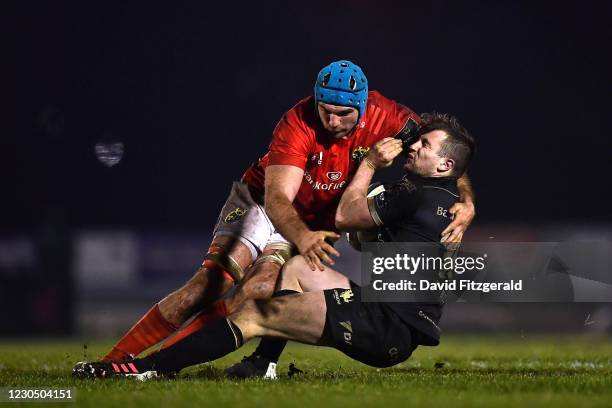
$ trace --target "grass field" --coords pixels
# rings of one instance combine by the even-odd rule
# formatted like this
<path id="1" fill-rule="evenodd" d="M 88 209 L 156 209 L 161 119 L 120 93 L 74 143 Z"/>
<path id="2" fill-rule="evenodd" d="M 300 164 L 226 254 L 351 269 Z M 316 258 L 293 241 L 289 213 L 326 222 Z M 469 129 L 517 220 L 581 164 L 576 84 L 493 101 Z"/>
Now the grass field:
<path id="1" fill-rule="evenodd" d="M 452 337 L 446 336 L 439 347 L 418 349 L 408 361 L 389 369 L 374 369 L 353 361 L 332 349 L 320 349 L 294 344 L 290 345 L 279 366 L 280 380 L 275 382 L 256 380 L 237 382 L 223 379 L 222 369 L 252 351 L 253 344 L 213 364 L 202 365 L 185 370 L 177 380 L 161 380 L 144 383 L 116 380 L 78 381 L 70 378 L 70 370 L 74 362 L 83 359 L 83 345 L 78 342 L 28 342 L 0 343 L 0 387 L 75 387 L 77 406 L 104 407 L 152 407 L 161 406 L 184 407 L 316 406 L 323 407 L 400 406 L 455 407 L 547 406 L 551 407 L 612 406 L 612 342 L 608 339 L 594 339 L 571 337 Z M 109 345 L 100 343 L 88 345 L 89 358 L 100 355 Z M 288 378 L 286 369 L 293 360 L 306 373 Z"/>

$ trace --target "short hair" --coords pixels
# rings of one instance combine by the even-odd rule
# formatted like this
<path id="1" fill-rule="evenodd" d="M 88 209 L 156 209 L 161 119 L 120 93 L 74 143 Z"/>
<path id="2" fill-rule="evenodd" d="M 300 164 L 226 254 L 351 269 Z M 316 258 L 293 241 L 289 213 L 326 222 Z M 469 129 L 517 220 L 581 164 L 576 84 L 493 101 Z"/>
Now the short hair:
<path id="1" fill-rule="evenodd" d="M 420 134 L 428 133 L 432 131 L 439 130 L 446 133 L 447 137 L 442 144 L 438 152 L 439 157 L 446 157 L 454 160 L 455 164 L 452 174 L 459 177 L 466 171 L 471 161 L 475 148 L 475 143 L 474 139 L 464 127 L 459 122 L 456 118 L 448 114 L 444 114 L 435 112 L 421 114 L 421 119 Z"/>

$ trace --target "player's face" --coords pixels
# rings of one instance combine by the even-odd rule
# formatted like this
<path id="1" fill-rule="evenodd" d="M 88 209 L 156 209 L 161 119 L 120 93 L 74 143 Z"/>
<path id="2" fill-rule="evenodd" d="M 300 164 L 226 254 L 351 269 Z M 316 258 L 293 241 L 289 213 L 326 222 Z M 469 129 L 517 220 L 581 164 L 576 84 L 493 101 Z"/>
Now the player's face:
<path id="1" fill-rule="evenodd" d="M 441 168 L 440 166 L 446 161 L 437 154 L 447 136 L 445 132 L 440 130 L 436 130 L 422 135 L 418 141 L 411 145 L 406 163 L 404 169 L 418 175 L 427 177 L 436 175 L 440 173 Z"/>
<path id="2" fill-rule="evenodd" d="M 320 119 L 325 130 L 334 138 L 341 138 L 347 136 L 356 125 L 358 118 L 358 110 L 352 107 L 338 106 L 319 102 L 317 107 Z"/>

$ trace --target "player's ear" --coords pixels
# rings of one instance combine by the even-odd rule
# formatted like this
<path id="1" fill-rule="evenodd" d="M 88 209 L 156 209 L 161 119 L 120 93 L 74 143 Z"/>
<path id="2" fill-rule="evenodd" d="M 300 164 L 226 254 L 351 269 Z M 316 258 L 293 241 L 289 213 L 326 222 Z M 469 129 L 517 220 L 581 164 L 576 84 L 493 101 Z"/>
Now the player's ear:
<path id="1" fill-rule="evenodd" d="M 449 158 L 441 158 L 441 159 L 438 166 L 438 171 L 442 173 L 443 172 L 451 171 L 453 170 L 455 166 L 455 162 L 453 159 Z"/>

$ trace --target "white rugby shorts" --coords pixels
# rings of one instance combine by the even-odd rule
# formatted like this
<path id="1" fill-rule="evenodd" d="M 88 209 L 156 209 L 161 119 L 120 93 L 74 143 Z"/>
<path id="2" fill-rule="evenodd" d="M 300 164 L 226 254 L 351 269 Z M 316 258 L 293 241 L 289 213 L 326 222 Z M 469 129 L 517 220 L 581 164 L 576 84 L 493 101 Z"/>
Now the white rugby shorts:
<path id="1" fill-rule="evenodd" d="M 214 236 L 223 235 L 234 236 L 250 248 L 254 260 L 263 251 L 265 247 L 271 244 L 290 244 L 275 228 L 265 212 L 263 207 L 255 202 L 246 184 L 242 182 L 234 182 L 230 193 L 222 209 L 214 229 Z"/>

